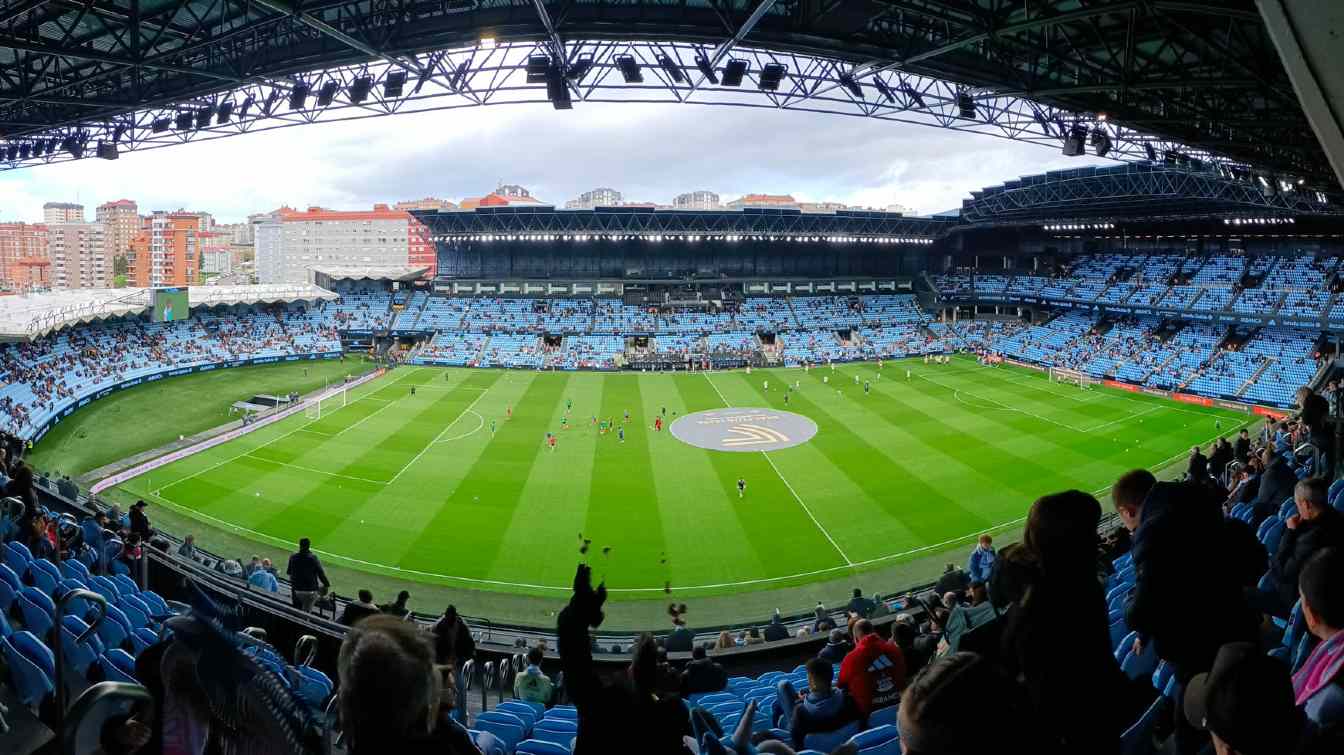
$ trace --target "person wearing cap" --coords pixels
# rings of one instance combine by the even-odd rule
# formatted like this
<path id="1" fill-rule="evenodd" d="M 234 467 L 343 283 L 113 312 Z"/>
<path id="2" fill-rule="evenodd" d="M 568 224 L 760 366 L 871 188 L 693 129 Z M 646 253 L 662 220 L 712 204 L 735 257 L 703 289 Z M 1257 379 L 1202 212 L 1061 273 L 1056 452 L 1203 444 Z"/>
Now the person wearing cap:
<path id="1" fill-rule="evenodd" d="M 1328 548 L 1312 556 L 1304 566 L 1299 579 L 1302 613 L 1307 630 L 1320 641 L 1292 678 L 1296 705 L 1302 706 L 1310 721 L 1321 726 L 1344 722 L 1344 548 Z"/>
<path id="2" fill-rule="evenodd" d="M 849 636 L 845 629 L 835 628 L 830 631 L 827 644 L 818 652 L 817 657 L 830 663 L 835 664 L 842 662 L 844 658 L 853 648 L 849 641 Z"/>
<path id="3" fill-rule="evenodd" d="M 1217 755 L 1284 755 L 1296 751 L 1304 733 L 1304 718 L 1294 703 L 1293 688 L 1288 669 L 1283 663 L 1262 653 L 1254 643 L 1227 643 L 1220 648 L 1209 671 L 1195 675 L 1186 685 L 1183 700 L 1184 718 L 1198 730 L 1208 732 Z"/>
<path id="4" fill-rule="evenodd" d="M 153 532 L 148 519 L 144 512 L 147 503 L 143 500 L 139 500 L 131 506 L 129 514 L 130 524 L 130 531 L 134 534 L 139 535 L 142 541 L 148 542 L 151 539 Z"/>
<path id="5" fill-rule="evenodd" d="M 788 628 L 784 623 L 779 609 L 775 609 L 771 619 L 764 629 L 763 634 L 765 640 L 769 642 L 788 639 L 790 635 Z"/>

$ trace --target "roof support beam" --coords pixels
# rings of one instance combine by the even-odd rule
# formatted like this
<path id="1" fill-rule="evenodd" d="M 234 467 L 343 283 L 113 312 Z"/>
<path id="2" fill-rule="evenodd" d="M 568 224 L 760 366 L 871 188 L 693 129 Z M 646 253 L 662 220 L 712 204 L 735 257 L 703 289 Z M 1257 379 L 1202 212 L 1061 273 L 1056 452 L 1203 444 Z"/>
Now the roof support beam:
<path id="1" fill-rule="evenodd" d="M 775 5 L 776 0 L 761 0 L 753 12 L 738 28 L 731 38 L 719 45 L 710 59 L 709 64 L 710 69 L 715 68 L 731 50 L 743 41 L 759 22 L 764 15 Z M 687 94 L 687 99 L 703 84 L 707 77 L 702 72 Z"/>
<path id="2" fill-rule="evenodd" d="M 425 74 L 423 68 L 413 59 L 381 51 L 347 34 L 316 17 L 283 0 L 254 0 L 255 4 L 296 19 L 305 25 L 342 44 L 372 57 L 380 58 L 394 65 L 404 68 L 418 76 Z"/>

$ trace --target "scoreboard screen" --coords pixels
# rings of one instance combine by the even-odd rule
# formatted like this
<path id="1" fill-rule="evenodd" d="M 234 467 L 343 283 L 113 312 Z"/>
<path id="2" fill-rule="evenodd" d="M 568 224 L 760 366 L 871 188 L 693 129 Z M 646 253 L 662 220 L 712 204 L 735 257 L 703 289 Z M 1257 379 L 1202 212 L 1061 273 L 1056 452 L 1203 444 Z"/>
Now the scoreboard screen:
<path id="1" fill-rule="evenodd" d="M 183 287 L 175 288 L 158 288 L 152 290 L 153 310 L 152 321 L 157 322 L 166 322 L 189 319 L 190 315 L 188 289 Z"/>

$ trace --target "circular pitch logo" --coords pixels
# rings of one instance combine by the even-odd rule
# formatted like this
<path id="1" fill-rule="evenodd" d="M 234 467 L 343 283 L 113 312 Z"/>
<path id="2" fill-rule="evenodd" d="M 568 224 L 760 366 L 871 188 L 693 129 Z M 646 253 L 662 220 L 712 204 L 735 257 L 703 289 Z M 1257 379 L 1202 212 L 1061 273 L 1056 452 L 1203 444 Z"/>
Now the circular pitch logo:
<path id="1" fill-rule="evenodd" d="M 807 417 L 789 412 L 765 408 L 731 408 L 698 412 L 682 416 L 673 422 L 669 428 L 674 437 L 691 445 L 711 450 L 744 452 L 771 451 L 797 446 L 810 440 L 818 431 L 816 423 Z"/>

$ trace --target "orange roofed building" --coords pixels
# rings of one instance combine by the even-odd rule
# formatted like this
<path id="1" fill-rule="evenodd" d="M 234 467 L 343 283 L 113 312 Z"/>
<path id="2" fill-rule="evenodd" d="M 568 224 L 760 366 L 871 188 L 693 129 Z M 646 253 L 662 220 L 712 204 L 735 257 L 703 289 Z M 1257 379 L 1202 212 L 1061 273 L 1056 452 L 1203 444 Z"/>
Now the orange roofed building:
<path id="1" fill-rule="evenodd" d="M 45 224 L 16 223 L 0 223 L 0 289 L 24 292 L 49 285 L 48 229 Z"/>
<path id="2" fill-rule="evenodd" d="M 129 277 L 131 285 L 139 287 L 187 286 L 199 284 L 202 258 L 201 217 L 200 213 L 180 212 L 156 212 L 147 218 L 130 242 Z"/>

